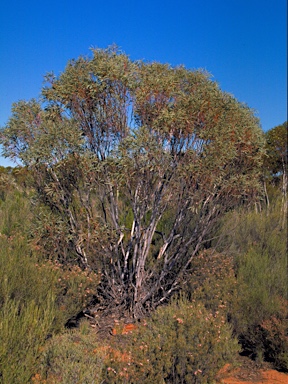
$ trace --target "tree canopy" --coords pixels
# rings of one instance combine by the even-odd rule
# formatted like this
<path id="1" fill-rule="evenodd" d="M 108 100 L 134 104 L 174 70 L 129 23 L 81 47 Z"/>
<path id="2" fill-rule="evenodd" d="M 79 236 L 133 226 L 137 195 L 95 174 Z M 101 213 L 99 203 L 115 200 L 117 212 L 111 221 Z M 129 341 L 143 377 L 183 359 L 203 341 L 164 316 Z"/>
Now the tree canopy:
<path id="1" fill-rule="evenodd" d="M 263 156 L 264 140 L 258 120 L 251 109 L 223 91 L 203 71 L 191 71 L 182 66 L 174 67 L 164 64 L 130 60 L 128 56 L 114 48 L 93 49 L 91 58 L 81 57 L 68 63 L 64 72 L 58 76 L 49 73 L 45 78 L 47 85 L 43 88 L 41 100 L 21 101 L 13 105 L 11 118 L 1 132 L 1 141 L 6 156 L 19 159 L 32 171 L 38 199 L 42 204 L 41 225 L 34 234 L 34 238 L 42 248 L 63 262 L 77 262 L 84 267 L 98 270 L 103 275 L 98 294 L 106 304 L 129 310 L 136 317 L 141 317 L 147 311 L 165 301 L 177 289 L 191 261 L 208 240 L 214 225 L 220 216 L 239 204 L 252 203 L 257 197 L 260 187 L 259 178 Z"/>
<path id="2" fill-rule="evenodd" d="M 287 121 L 282 124 L 277 126 L 266 132 L 266 145 L 267 155 L 265 163 L 267 170 L 270 172 L 271 176 L 278 176 L 287 174 L 287 156 L 288 152 L 287 143 Z"/>

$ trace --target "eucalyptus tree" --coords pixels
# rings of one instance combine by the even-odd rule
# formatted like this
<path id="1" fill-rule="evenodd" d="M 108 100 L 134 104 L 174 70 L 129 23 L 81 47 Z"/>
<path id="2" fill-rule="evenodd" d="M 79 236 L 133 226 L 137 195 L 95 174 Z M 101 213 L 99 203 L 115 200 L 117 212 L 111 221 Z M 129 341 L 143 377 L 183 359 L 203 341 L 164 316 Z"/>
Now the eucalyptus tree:
<path id="1" fill-rule="evenodd" d="M 266 132 L 265 136 L 266 138 L 266 154 L 264 162 L 265 169 L 268 173 L 269 178 L 273 180 L 277 184 L 281 184 L 282 196 L 282 227 L 284 228 L 287 217 L 287 185 L 288 181 L 287 177 L 288 163 L 288 138 L 287 121 L 282 124 L 277 126 Z M 269 205 L 269 201 L 267 198 L 268 203 Z"/>
<path id="2" fill-rule="evenodd" d="M 263 135 L 253 111 L 219 88 L 204 71 L 191 71 L 182 66 L 175 68 L 165 64 L 130 60 L 124 53 L 110 48 L 104 50 L 94 49 L 92 58 L 81 57 L 68 63 L 64 72 L 58 76 L 52 74 L 46 75 L 47 86 L 42 89 L 42 101 L 19 102 L 13 106 L 11 118 L 3 129 L 1 139 L 5 156 L 18 158 L 34 172 L 35 186 L 40 199 L 47 208 L 42 217 L 48 227 L 47 216 L 53 223 L 53 228 L 39 235 L 39 243 L 54 244 L 56 256 L 63 261 L 77 260 L 86 268 L 98 268 L 102 275 L 102 281 L 97 294 L 108 305 L 129 310 L 136 317 L 141 317 L 145 312 L 167 300 L 179 285 L 188 266 L 208 239 L 212 229 L 219 217 L 238 204 L 251 203 L 257 198 L 263 148 Z"/>
<path id="3" fill-rule="evenodd" d="M 284 190 L 287 185 L 285 186 L 287 183 L 287 163 L 288 147 L 287 143 L 288 139 L 287 121 L 282 124 L 271 129 L 265 133 L 266 141 L 266 147 L 267 151 L 265 161 L 265 167 L 268 171 L 271 177 L 282 178 L 282 190 Z"/>

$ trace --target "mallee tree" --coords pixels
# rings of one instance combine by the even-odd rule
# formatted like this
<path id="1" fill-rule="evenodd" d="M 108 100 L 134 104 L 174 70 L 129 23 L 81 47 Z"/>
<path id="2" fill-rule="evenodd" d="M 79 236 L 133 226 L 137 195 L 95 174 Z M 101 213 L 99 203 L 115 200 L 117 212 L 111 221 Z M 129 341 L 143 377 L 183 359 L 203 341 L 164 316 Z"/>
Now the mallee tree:
<path id="1" fill-rule="evenodd" d="M 6 156 L 19 159 L 32 171 L 38 200 L 42 205 L 42 227 L 34 236 L 40 246 L 63 262 L 77 262 L 84 267 L 101 271 L 102 281 L 96 294 L 106 306 L 130 311 L 136 319 L 168 299 L 177 289 L 190 263 L 209 239 L 213 227 L 221 215 L 239 204 L 253 203 L 258 195 L 264 140 L 258 121 L 251 110 L 223 91 L 204 72 L 188 70 L 182 66 L 174 68 L 163 64 L 132 61 L 123 53 L 112 47 L 105 50 L 94 49 L 92 58 L 80 58 L 69 63 L 64 72 L 57 77 L 52 74 L 46 76 L 47 86 L 43 88 L 41 102 L 35 100 L 14 104 L 11 118 L 1 132 L 1 142 Z"/>
<path id="2" fill-rule="evenodd" d="M 287 121 L 282 124 L 277 126 L 266 132 L 265 136 L 266 138 L 266 155 L 264 161 L 264 166 L 269 180 L 274 184 L 281 184 L 282 196 L 282 226 L 284 230 L 287 214 L 287 185 L 288 181 L 287 177 L 288 163 L 288 134 Z"/>

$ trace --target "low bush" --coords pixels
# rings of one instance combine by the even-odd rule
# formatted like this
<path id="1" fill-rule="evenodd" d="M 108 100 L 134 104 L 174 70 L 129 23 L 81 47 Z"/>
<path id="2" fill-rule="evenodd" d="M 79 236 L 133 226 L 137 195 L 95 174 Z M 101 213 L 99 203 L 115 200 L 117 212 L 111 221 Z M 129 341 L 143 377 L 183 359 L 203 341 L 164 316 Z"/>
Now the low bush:
<path id="1" fill-rule="evenodd" d="M 29 200 L 18 190 L 14 190 L 0 202 L 0 383 L 6 384 L 15 383 L 24 384 L 29 382 L 37 367 L 37 362 L 46 339 L 49 335 L 62 330 L 67 319 L 82 309 L 93 296 L 92 291 L 99 280 L 97 275 L 83 271 L 76 267 L 65 268 L 56 263 L 40 260 L 35 253 L 29 241 Z"/>
<path id="2" fill-rule="evenodd" d="M 252 249 L 239 259 L 237 274 L 237 287 L 236 294 L 232 311 L 232 320 L 234 328 L 246 353 L 259 360 L 265 359 L 274 363 L 277 368 L 288 371 L 288 317 L 287 284 L 287 260 L 283 253 L 279 253 L 277 257 L 273 257 L 265 252 L 260 252 L 260 250 Z"/>
<path id="3" fill-rule="evenodd" d="M 51 273 L 52 270 L 56 278 L 52 288 L 56 298 L 55 303 L 57 310 L 53 326 L 54 333 L 62 330 L 67 321 L 72 318 L 84 309 L 91 301 L 93 299 L 96 288 L 99 283 L 100 279 L 99 275 L 87 270 L 81 270 L 81 268 L 77 266 L 64 266 L 56 261 L 48 261 L 37 264 L 37 270 L 42 274 Z"/>
<path id="4" fill-rule="evenodd" d="M 48 341 L 42 353 L 38 366 L 40 367 L 33 377 L 33 384 L 72 383 L 130 384 L 140 381 L 144 384 L 154 384 L 165 383 L 169 384 L 186 383 L 196 384 L 213 383 L 217 372 L 226 362 L 232 362 L 239 349 L 238 342 L 231 335 L 231 329 L 221 314 L 209 312 L 201 303 L 192 303 L 183 297 L 166 306 L 160 307 L 150 318 L 138 325 L 128 332 L 121 332 L 105 340 L 100 340 L 91 328 L 88 322 L 82 322 L 79 329 L 55 336 Z"/>
<path id="5" fill-rule="evenodd" d="M 41 306 L 32 301 L 23 306 L 21 302 L 9 299 L 4 304 L 1 308 L 0 313 L 0 382 L 4 384 L 11 384 L 9 383 L 22 384 L 29 383 L 32 375 L 37 366 L 37 360 L 41 352 L 41 347 L 45 344 L 45 339 L 50 331 L 54 316 L 54 296 L 48 295 L 47 299 Z"/>
<path id="6" fill-rule="evenodd" d="M 16 383 L 23 384 L 28 383 L 32 374 L 35 370 L 36 362 L 39 355 L 39 348 L 43 345 L 48 334 L 52 331 L 54 319 L 56 314 L 55 297 L 53 290 L 53 285 L 55 281 L 55 276 L 51 270 L 50 273 L 39 273 L 36 267 L 36 262 L 32 255 L 30 254 L 26 239 L 16 234 L 13 238 L 1 234 L 0 239 L 0 382 L 4 384 Z"/>
<path id="7" fill-rule="evenodd" d="M 185 294 L 193 301 L 199 301 L 204 304 L 206 309 L 214 313 L 217 311 L 222 313 L 225 317 L 229 318 L 230 316 L 231 306 L 235 292 L 236 284 L 236 280 L 234 266 L 234 258 L 223 253 L 219 253 L 212 249 L 201 252 L 197 257 L 195 257 L 192 261 L 190 269 L 185 276 L 182 286 L 181 292 Z"/>
<path id="8" fill-rule="evenodd" d="M 88 384 L 98 384 L 103 383 L 102 379 L 104 366 L 105 351 L 99 345 L 96 340 L 95 333 L 93 337 L 88 324 L 84 321 L 78 331 L 69 331 L 61 335 L 56 336 L 47 342 L 42 354 L 39 364 L 39 371 L 33 375 L 32 383 L 37 384 L 52 384 L 56 383 L 67 384 L 75 383 Z"/>
<path id="9" fill-rule="evenodd" d="M 213 313 L 207 310 L 201 302 L 191 302 L 184 298 L 181 298 L 167 306 L 159 307 L 151 317 L 144 325 L 140 325 L 134 332 L 125 336 L 114 336 L 115 348 L 120 345 L 118 340 L 125 340 L 122 351 L 127 354 L 127 359 L 114 359 L 112 353 L 107 370 L 107 383 L 130 383 L 140 381 L 147 384 L 156 383 L 212 383 L 217 371 L 227 362 L 231 361 L 239 349 L 237 340 L 232 337 L 230 327 L 223 316 L 218 312 Z"/>
<path id="10" fill-rule="evenodd" d="M 280 213 L 281 207 L 281 201 L 276 199 L 269 207 L 260 212 L 232 212 L 227 219 L 223 228 L 224 241 L 222 245 L 222 250 L 226 248 L 227 252 L 235 258 L 235 270 L 237 277 L 237 283 L 231 313 L 231 320 L 235 332 L 238 336 L 243 348 L 243 352 L 259 360 L 267 360 L 273 362 L 278 369 L 288 370 L 288 344 L 287 340 L 288 332 L 288 306 L 287 259 L 287 231 L 283 229 L 283 224 Z M 288 226 L 285 222 L 284 228 Z"/>
<path id="11" fill-rule="evenodd" d="M 286 314 L 286 318 L 283 318 L 285 315 L 280 318 L 275 316 L 273 316 L 269 319 L 262 322 L 260 327 L 260 331 L 263 336 L 263 344 L 262 348 L 264 351 L 264 357 L 265 359 L 273 362 L 275 367 L 280 370 L 288 372 L 288 318 L 287 314 L 288 303 L 287 301 L 283 307 L 283 314 Z"/>

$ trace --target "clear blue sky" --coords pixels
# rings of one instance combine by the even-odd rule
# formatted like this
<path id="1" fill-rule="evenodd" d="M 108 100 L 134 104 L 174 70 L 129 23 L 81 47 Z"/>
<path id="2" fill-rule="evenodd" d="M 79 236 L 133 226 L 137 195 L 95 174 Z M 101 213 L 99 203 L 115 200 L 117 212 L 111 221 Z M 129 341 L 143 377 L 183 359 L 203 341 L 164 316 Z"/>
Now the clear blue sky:
<path id="1" fill-rule="evenodd" d="M 180 0 L 176 1 L 162 0 L 126 0 L 93 1 L 41 0 L 9 0 L 1 2 L 0 11 L 0 126 L 4 126 L 9 117 L 12 103 L 22 99 L 28 100 L 39 96 L 44 74 L 53 70 L 57 74 L 64 70 L 68 60 L 83 55 L 88 55 L 90 47 L 104 48 L 115 43 L 133 59 L 144 59 L 148 61 L 159 61 L 175 65 L 182 64 L 191 69 L 203 68 L 210 72 L 223 90 L 233 94 L 239 100 L 246 103 L 255 110 L 265 131 L 287 120 L 287 7 L 286 0 Z M 0 157 L 0 165 L 12 164 Z"/>

